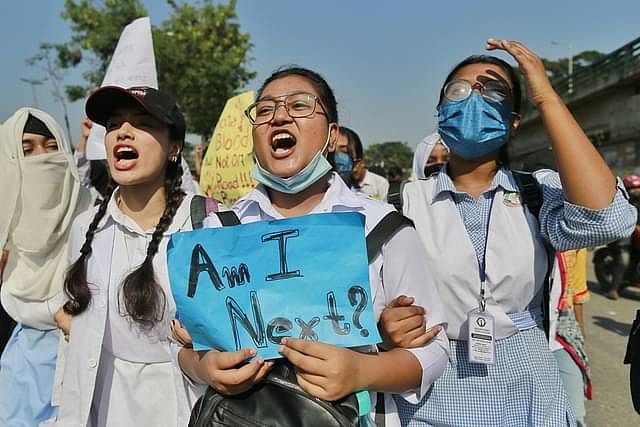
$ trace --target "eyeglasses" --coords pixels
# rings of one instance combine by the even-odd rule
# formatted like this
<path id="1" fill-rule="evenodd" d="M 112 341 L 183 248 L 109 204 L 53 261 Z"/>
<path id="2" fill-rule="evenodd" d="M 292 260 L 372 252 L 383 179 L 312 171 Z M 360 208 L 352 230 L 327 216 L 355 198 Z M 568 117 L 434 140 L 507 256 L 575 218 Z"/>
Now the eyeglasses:
<path id="1" fill-rule="evenodd" d="M 249 106 L 244 112 L 253 125 L 258 125 L 270 122 L 273 120 L 279 103 L 282 103 L 290 117 L 295 118 L 302 118 L 311 116 L 316 110 L 318 104 L 323 111 L 324 109 L 317 96 L 306 92 L 297 92 L 280 97 L 280 99 L 268 99 L 260 100 Z M 320 112 L 325 115 L 324 111 Z"/>
<path id="2" fill-rule="evenodd" d="M 502 102 L 511 98 L 511 92 L 509 88 L 497 80 L 487 80 L 484 84 L 479 82 L 471 83 L 466 80 L 452 80 L 444 87 L 444 95 L 448 100 L 455 101 L 460 101 L 469 97 L 474 89 L 478 89 L 483 97 L 489 101 Z"/>

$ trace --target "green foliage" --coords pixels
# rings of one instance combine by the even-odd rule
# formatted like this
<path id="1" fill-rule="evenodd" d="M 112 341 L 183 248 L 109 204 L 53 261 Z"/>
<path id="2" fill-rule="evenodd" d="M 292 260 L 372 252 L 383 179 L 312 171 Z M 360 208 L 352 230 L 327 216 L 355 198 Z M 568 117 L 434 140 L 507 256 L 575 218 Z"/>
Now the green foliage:
<path id="1" fill-rule="evenodd" d="M 554 85 L 569 76 L 569 58 L 560 58 L 556 60 L 550 60 L 542 57 L 541 60 L 551 81 Z M 573 71 L 574 75 L 580 69 L 588 67 L 606 55 L 601 52 L 593 50 L 589 50 L 578 53 L 572 57 L 573 63 Z M 520 79 L 520 84 L 523 98 L 522 113 L 526 113 L 532 111 L 535 107 L 528 101 L 527 94 L 526 83 L 520 70 L 517 66 L 515 70 Z"/>
<path id="2" fill-rule="evenodd" d="M 124 27 L 137 18 L 142 17 L 148 14 L 140 0 L 104 0 L 101 8 L 90 0 L 65 0 L 64 9 L 61 15 L 63 19 L 70 21 L 72 33 L 71 40 L 65 43 L 53 45 L 57 51 L 59 64 L 64 68 L 71 68 L 88 61 L 90 68 L 82 75 L 88 84 L 84 86 L 76 85 L 64 89 L 71 102 L 83 98 L 89 92 L 101 84 L 122 31 Z"/>
<path id="3" fill-rule="evenodd" d="M 175 95 L 187 118 L 188 132 L 199 134 L 204 140 L 210 136 L 227 99 L 256 76 L 248 67 L 248 54 L 252 46 L 249 35 L 241 32 L 236 13 L 236 0 L 230 0 L 229 4 L 214 4 L 212 0 L 203 0 L 196 5 L 180 4 L 174 0 L 167 0 L 173 11 L 167 20 L 152 28 L 159 86 L 163 90 Z M 84 98 L 92 90 L 101 84 L 122 31 L 132 20 L 149 15 L 141 0 L 65 0 L 61 16 L 71 24 L 72 38 L 64 43 L 48 45 L 48 50 L 55 49 L 58 67 L 65 69 L 81 66 L 89 68 L 83 75 L 85 82 L 68 85 L 64 89 L 67 98 L 72 101 Z"/>
<path id="4" fill-rule="evenodd" d="M 569 58 L 560 58 L 554 61 L 543 58 L 541 58 L 549 76 L 552 81 L 557 81 L 568 77 L 569 67 Z M 589 66 L 604 56 L 606 55 L 601 52 L 593 50 L 588 50 L 579 53 L 573 56 L 573 71 L 574 73 L 580 69 Z"/>
<path id="5" fill-rule="evenodd" d="M 412 165 L 413 154 L 413 150 L 408 146 L 406 142 L 393 141 L 369 145 L 365 150 L 364 157 L 365 161 L 368 166 L 374 166 L 386 169 L 392 166 L 398 166 L 404 170 L 410 169 Z"/>
<path id="6" fill-rule="evenodd" d="M 200 7 L 187 4 L 177 5 L 170 1 L 175 11 L 162 25 L 154 30 L 154 42 L 160 87 L 178 96 L 181 107 L 186 114 L 189 131 L 201 135 L 205 140 L 210 136 L 227 99 L 236 94 L 237 90 L 247 84 L 257 74 L 247 69 L 248 54 L 252 46 L 249 35 L 241 32 L 236 13 L 236 2 L 233 0 L 227 5 L 222 4 L 216 5 L 210 0 L 204 0 Z"/>

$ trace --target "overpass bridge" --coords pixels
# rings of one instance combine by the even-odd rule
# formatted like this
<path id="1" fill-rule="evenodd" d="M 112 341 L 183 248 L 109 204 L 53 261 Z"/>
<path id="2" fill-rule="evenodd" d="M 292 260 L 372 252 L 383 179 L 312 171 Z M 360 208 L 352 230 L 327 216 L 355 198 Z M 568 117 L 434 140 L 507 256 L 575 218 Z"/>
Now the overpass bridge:
<path id="1" fill-rule="evenodd" d="M 640 164 L 640 37 L 605 56 L 587 67 L 579 69 L 569 78 L 554 82 L 554 87 L 568 106 L 585 132 L 613 170 L 620 175 L 627 174 Z M 538 111 L 527 102 L 523 111 L 520 129 L 510 145 L 510 153 L 514 168 L 530 170 L 546 166 L 556 167 L 552 151 Z"/>

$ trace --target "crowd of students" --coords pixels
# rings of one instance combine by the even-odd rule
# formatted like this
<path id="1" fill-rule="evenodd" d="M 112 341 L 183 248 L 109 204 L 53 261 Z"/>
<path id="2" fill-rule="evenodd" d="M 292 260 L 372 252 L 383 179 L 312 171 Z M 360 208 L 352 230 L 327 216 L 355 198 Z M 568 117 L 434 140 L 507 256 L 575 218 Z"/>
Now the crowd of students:
<path id="1" fill-rule="evenodd" d="M 572 410 L 545 332 L 552 289 L 549 278 L 556 253 L 602 244 L 631 235 L 637 216 L 620 181 L 616 179 L 553 88 L 539 58 L 520 42 L 488 39 L 486 49 L 506 52 L 515 60 L 525 80 L 529 99 L 539 110 L 557 160 L 558 173 L 546 170 L 525 175 L 511 171 L 505 149 L 520 125 L 521 83 L 512 66 L 495 56 L 479 55 L 463 59 L 444 79 L 438 102 L 438 132 L 449 152 L 441 152 L 436 136 L 426 139 L 414 167 L 418 180 L 402 186 L 402 211 L 414 224 L 400 227 L 368 265 L 374 312 L 385 344 L 354 349 L 289 338 L 282 340 L 281 356 L 295 368 L 297 383 L 305 393 L 332 402 L 362 390 L 371 391 L 372 411 L 361 416 L 359 424 L 459 426 L 584 425 L 584 414 Z M 105 143 L 110 181 L 92 209 L 69 144 L 54 119 L 36 109 L 21 109 L 2 125 L 0 144 L 0 244 L 8 249 L 8 260 L 2 276 L 2 307 L 16 323 L 0 360 L 0 425 L 113 426 L 138 425 L 187 426 L 197 398 L 209 386 L 222 396 L 250 393 L 278 363 L 255 357 L 255 350 L 195 352 L 189 345 L 189 333 L 175 319 L 176 309 L 168 280 L 166 246 L 172 233 L 193 230 L 190 207 L 194 192 L 183 190 L 182 152 L 186 125 L 182 112 L 171 95 L 148 87 L 101 87 L 85 103 L 88 119 L 107 128 Z M 395 207 L 368 196 L 385 200 L 388 189 L 362 165 L 362 146 L 356 133 L 340 126 L 336 98 L 329 84 L 315 70 L 286 66 L 266 78 L 246 114 L 252 125 L 255 165 L 251 175 L 259 185 L 231 208 L 241 223 L 334 212 L 357 211 L 365 217 L 365 232 L 369 232 Z M 214 214 L 205 219 L 205 227 L 223 226 Z M 573 297 L 564 292 L 555 301 Z"/>

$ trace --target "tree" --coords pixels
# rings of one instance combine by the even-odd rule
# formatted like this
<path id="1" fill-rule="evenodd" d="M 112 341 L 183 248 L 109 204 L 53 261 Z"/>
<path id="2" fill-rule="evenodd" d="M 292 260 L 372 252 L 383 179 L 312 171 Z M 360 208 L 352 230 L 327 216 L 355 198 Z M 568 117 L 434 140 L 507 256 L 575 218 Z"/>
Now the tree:
<path id="1" fill-rule="evenodd" d="M 367 165 L 380 168 L 387 169 L 392 166 L 397 166 L 405 170 L 410 169 L 412 165 L 413 153 L 412 149 L 408 146 L 406 142 L 393 141 L 369 145 L 365 150 L 364 157 Z"/>
<path id="2" fill-rule="evenodd" d="M 55 46 L 49 43 L 42 43 L 40 46 L 40 51 L 32 57 L 26 60 L 27 64 L 31 66 L 39 65 L 46 76 L 40 82 L 47 80 L 52 84 L 52 94 L 55 100 L 59 102 L 63 109 L 66 129 L 69 143 L 73 145 L 73 139 L 70 126 L 67 102 L 62 90 L 63 74 L 63 68 L 60 60 L 55 58 Z M 30 80 L 31 83 L 38 80 Z"/>
<path id="3" fill-rule="evenodd" d="M 204 142 L 209 138 L 227 99 L 235 95 L 237 91 L 255 77 L 256 73 L 247 69 L 248 53 L 252 46 L 249 35 L 241 32 L 235 11 L 236 1 L 232 0 L 228 5 L 215 5 L 209 0 L 205 0 L 200 8 L 187 4 L 178 5 L 170 0 L 174 11 L 173 15 L 154 31 L 154 45 L 159 76 L 159 85 L 169 92 L 177 95 L 181 106 L 187 117 L 189 130 L 202 136 Z"/>
<path id="4" fill-rule="evenodd" d="M 102 7 L 96 6 L 92 0 L 80 0 L 76 3 L 72 0 L 65 0 L 62 18 L 71 22 L 72 37 L 69 42 L 51 45 L 57 50 L 59 64 L 64 68 L 71 68 L 84 64 L 90 68 L 82 74 L 88 85 L 70 85 L 65 88 L 69 100 L 74 101 L 84 98 L 91 91 L 101 84 L 122 31 L 126 25 L 138 18 L 149 15 L 140 0 L 104 0 Z"/>
<path id="5" fill-rule="evenodd" d="M 540 58 L 552 83 L 555 86 L 569 76 L 569 58 L 560 58 L 556 60 L 551 60 L 544 58 Z M 601 52 L 593 50 L 587 50 L 577 54 L 572 57 L 573 74 L 582 69 L 590 66 L 606 55 Z M 527 94 L 526 83 L 522 74 L 519 68 L 515 66 L 515 70 L 520 79 L 520 86 L 523 99 L 522 112 L 525 114 L 535 109 L 528 99 Z"/>
<path id="6" fill-rule="evenodd" d="M 212 0 L 203 0 L 200 5 L 179 4 L 174 0 L 166 0 L 172 8 L 171 16 L 159 25 L 152 28 L 159 86 L 163 90 L 175 95 L 187 119 L 187 131 L 198 134 L 205 140 L 209 138 L 227 99 L 236 94 L 238 90 L 255 77 L 255 73 L 248 69 L 248 54 L 252 46 L 249 35 L 241 32 L 236 13 L 236 0 L 230 0 L 229 4 L 214 4 Z M 87 93 L 101 84 L 122 31 L 133 20 L 148 14 L 141 0 L 65 0 L 62 17 L 71 23 L 72 38 L 64 43 L 50 45 L 50 49 L 55 49 L 60 68 L 71 68 L 82 65 L 89 68 L 83 75 L 85 83 L 65 86 L 65 91 L 69 100 L 74 101 L 86 97 Z"/>
<path id="7" fill-rule="evenodd" d="M 556 82 L 568 77 L 569 73 L 569 58 L 560 58 L 556 60 L 549 60 L 545 58 L 541 58 L 541 59 L 552 82 Z M 577 54 L 572 57 L 573 65 L 573 73 L 581 69 L 589 66 L 604 56 L 606 55 L 601 52 L 593 50 L 587 50 Z"/>

